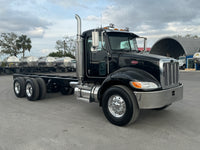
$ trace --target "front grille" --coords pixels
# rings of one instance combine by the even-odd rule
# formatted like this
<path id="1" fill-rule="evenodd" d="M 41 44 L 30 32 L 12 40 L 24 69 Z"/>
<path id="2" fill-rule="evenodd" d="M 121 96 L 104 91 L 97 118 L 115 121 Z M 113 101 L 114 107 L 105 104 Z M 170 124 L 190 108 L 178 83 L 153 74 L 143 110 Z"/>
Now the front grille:
<path id="1" fill-rule="evenodd" d="M 173 59 L 164 59 L 166 60 L 161 60 L 160 63 L 160 67 L 161 75 L 160 73 L 161 85 L 163 89 L 164 89 L 177 86 L 179 83 L 179 66 L 178 61 L 177 61 Z"/>

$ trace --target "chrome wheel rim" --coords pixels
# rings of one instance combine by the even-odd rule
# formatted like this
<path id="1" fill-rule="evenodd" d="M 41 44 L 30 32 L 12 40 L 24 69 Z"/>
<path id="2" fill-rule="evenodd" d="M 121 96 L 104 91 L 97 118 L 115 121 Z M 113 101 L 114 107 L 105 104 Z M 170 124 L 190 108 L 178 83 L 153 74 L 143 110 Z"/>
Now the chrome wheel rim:
<path id="1" fill-rule="evenodd" d="M 15 85 L 14 86 L 16 94 L 19 94 L 20 92 L 20 86 L 19 82 L 15 82 Z"/>
<path id="2" fill-rule="evenodd" d="M 119 118 L 123 116 L 124 116 L 124 115 L 126 112 L 126 104 L 124 100 L 121 96 L 117 95 L 114 95 L 110 97 L 108 101 L 108 109 L 111 114 L 115 117 Z"/>
<path id="3" fill-rule="evenodd" d="M 33 92 L 33 89 L 30 83 L 27 83 L 26 88 L 26 93 L 28 97 L 31 97 Z"/>

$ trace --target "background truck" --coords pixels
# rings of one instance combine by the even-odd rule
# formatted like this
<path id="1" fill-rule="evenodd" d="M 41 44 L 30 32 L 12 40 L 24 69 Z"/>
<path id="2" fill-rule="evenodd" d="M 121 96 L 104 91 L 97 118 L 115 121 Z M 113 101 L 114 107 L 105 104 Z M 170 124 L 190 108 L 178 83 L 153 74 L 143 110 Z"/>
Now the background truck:
<path id="1" fill-rule="evenodd" d="M 106 118 L 112 123 L 116 125 L 121 126 L 131 123 L 137 120 L 141 109 L 164 109 L 174 102 L 182 99 L 183 95 L 183 85 L 179 81 L 179 68 L 178 61 L 174 59 L 156 55 L 144 54 L 139 53 L 136 40 L 139 36 L 126 30 L 119 30 L 111 26 L 89 30 L 82 33 L 81 30 L 81 18 L 76 14 L 77 24 L 77 30 L 76 73 L 77 73 L 76 77 L 72 76 L 64 76 L 40 74 L 13 74 L 14 81 L 13 86 L 16 97 L 22 97 L 26 96 L 28 100 L 32 101 L 45 98 L 45 92 L 58 91 L 66 95 L 75 93 L 78 100 L 82 100 L 90 103 L 93 102 L 98 102 L 102 108 Z M 146 38 L 144 38 L 144 48 L 146 42 Z"/>
<path id="2" fill-rule="evenodd" d="M 179 65 L 179 69 L 181 69 L 185 70 L 186 66 L 186 56 L 180 56 L 178 59 Z"/>

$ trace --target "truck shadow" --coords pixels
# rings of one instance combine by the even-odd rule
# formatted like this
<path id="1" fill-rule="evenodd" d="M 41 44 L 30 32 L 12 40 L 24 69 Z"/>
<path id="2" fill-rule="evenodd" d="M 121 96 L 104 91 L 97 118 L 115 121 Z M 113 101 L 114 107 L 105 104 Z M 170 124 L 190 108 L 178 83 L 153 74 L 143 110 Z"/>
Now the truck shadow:
<path id="1" fill-rule="evenodd" d="M 160 127 L 169 126 L 174 124 L 177 123 L 178 117 L 179 119 L 178 112 L 175 110 L 168 108 L 164 110 L 141 110 L 137 121 L 132 125 L 129 126 L 132 128 L 139 128 L 143 129 L 144 128 L 140 126 L 148 126 L 160 128 Z"/>
<path id="2" fill-rule="evenodd" d="M 38 101 L 46 102 L 50 102 L 54 101 L 59 102 L 57 101 L 64 102 L 66 101 L 66 106 L 68 102 L 69 103 L 70 103 L 75 101 L 75 97 L 72 95 L 63 95 L 59 92 L 55 92 L 57 93 L 47 93 L 45 98 L 41 100 Z"/>

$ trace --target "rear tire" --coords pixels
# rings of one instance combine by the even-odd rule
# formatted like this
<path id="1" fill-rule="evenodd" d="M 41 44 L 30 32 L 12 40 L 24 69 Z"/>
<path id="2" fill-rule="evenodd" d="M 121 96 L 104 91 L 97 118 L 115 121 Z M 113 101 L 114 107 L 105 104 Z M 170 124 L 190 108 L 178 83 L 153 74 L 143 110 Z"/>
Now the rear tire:
<path id="1" fill-rule="evenodd" d="M 102 107 L 104 114 L 109 121 L 113 124 L 120 126 L 123 126 L 129 124 L 127 123 L 132 123 L 136 121 L 139 115 L 140 110 L 139 109 L 137 101 L 135 96 L 131 90 L 125 86 L 121 85 L 115 85 L 117 86 L 113 86 L 106 91 L 103 95 L 102 103 Z"/>
<path id="2" fill-rule="evenodd" d="M 39 86 L 39 93 L 38 100 L 44 99 L 46 95 L 47 90 L 45 82 L 42 78 L 36 78 L 37 82 Z"/>
<path id="3" fill-rule="evenodd" d="M 33 101 L 37 100 L 39 96 L 39 86 L 37 80 L 33 78 L 30 78 L 26 80 L 25 90 L 26 92 L 26 96 L 28 100 Z"/>
<path id="4" fill-rule="evenodd" d="M 14 94 L 15 92 L 16 97 L 20 98 L 25 97 L 25 79 L 22 77 L 18 77 L 14 79 L 13 86 Z"/>
<path id="5" fill-rule="evenodd" d="M 64 95 L 72 95 L 74 93 L 74 89 L 70 87 L 61 87 L 60 92 Z"/>

